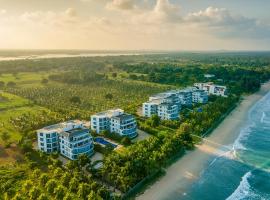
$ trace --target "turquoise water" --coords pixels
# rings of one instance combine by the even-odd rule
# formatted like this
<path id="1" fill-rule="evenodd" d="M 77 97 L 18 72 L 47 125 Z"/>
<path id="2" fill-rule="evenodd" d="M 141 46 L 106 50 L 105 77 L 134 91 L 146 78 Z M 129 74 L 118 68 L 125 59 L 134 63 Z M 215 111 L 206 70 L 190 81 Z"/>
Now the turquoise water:
<path id="1" fill-rule="evenodd" d="M 193 184 L 189 191 L 185 194 L 180 196 L 171 198 L 172 199 L 218 200 L 270 200 L 270 93 L 269 93 L 256 103 L 249 111 L 249 117 L 242 129 L 238 138 L 234 143 L 230 145 L 231 150 L 225 153 L 224 156 L 211 158 L 205 169 L 201 174 L 199 180 Z"/>

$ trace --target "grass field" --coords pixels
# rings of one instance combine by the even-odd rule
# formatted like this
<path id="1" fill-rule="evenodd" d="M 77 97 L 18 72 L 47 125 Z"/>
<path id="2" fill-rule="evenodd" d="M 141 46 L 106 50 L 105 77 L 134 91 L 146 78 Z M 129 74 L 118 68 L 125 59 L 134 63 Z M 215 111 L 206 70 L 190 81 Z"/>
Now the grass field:
<path id="1" fill-rule="evenodd" d="M 0 111 L 12 108 L 25 106 L 31 104 L 31 102 L 30 101 L 26 99 L 9 93 L 3 92 L 0 91 Z"/>
<path id="2" fill-rule="evenodd" d="M 113 80 L 112 78 L 105 80 L 101 80 L 84 84 L 68 84 L 49 80 L 49 84 L 42 84 L 41 80 L 47 75 L 38 73 L 39 74 L 33 76 L 33 80 L 30 78 L 33 73 L 25 74 L 18 74 L 19 77 L 24 77 L 28 78 L 27 81 L 22 81 L 16 80 L 16 87 L 6 88 L 6 91 L 23 97 L 31 100 L 36 104 L 56 112 L 63 114 L 68 118 L 81 118 L 87 120 L 91 114 L 105 110 L 119 107 L 124 109 L 129 112 L 136 112 L 137 107 L 143 102 L 148 99 L 149 95 L 167 90 L 168 88 L 172 88 L 172 86 L 130 80 L 117 78 Z M 72 97 L 79 97 L 81 102 L 72 102 Z"/>
<path id="3" fill-rule="evenodd" d="M 41 79 L 47 78 L 49 75 L 49 73 L 45 72 L 39 72 L 35 73 L 31 72 L 27 72 L 28 73 L 5 74 L 1 74 L 0 77 L 0 81 L 4 81 L 6 85 L 9 82 L 14 82 L 18 85 L 20 85 L 26 87 L 30 87 L 34 85 L 38 85 L 40 86 L 42 85 L 41 81 L 43 80 Z"/>
<path id="4" fill-rule="evenodd" d="M 48 109 L 35 105 L 30 100 L 5 92 L 0 92 L 0 134 L 7 133 L 9 138 L 4 141 L 0 136 L 0 165 L 10 164 L 14 162 L 22 159 L 22 155 L 20 151 L 16 146 L 17 142 L 21 139 L 23 134 L 18 126 L 18 124 L 14 123 L 14 119 L 20 119 L 28 117 L 30 119 L 29 124 L 30 124 L 36 121 L 32 119 L 38 118 L 38 117 L 50 112 Z M 12 144 L 6 149 L 6 144 Z"/>

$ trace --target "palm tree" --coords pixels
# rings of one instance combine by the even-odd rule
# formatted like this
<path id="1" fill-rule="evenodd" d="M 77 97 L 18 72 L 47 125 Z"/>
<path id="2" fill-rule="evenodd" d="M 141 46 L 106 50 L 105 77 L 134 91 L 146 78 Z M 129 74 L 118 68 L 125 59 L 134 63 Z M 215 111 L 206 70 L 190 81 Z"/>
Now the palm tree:
<path id="1" fill-rule="evenodd" d="M 58 187 L 54 189 L 55 198 L 58 200 L 62 200 L 64 198 L 65 194 L 65 187 L 64 187 L 60 185 Z"/>
<path id="2" fill-rule="evenodd" d="M 88 184 L 86 183 L 81 183 L 79 186 L 77 194 L 79 198 L 80 196 L 81 199 L 85 199 L 89 193 L 90 192 L 90 188 Z"/>

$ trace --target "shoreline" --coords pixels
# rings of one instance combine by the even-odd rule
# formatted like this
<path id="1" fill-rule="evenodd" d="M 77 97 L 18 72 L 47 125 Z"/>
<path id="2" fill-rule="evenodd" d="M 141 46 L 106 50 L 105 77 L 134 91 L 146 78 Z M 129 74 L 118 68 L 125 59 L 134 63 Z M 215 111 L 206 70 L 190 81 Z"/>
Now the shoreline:
<path id="1" fill-rule="evenodd" d="M 166 174 L 159 179 L 152 185 L 151 185 L 141 194 L 135 198 L 139 200 L 151 200 L 153 199 L 158 200 L 171 199 L 171 196 L 185 199 L 186 193 L 188 189 L 195 181 L 199 179 L 200 175 L 203 171 L 211 163 L 208 161 L 213 161 L 217 157 L 221 156 L 230 149 L 232 149 L 232 145 L 238 137 L 243 126 L 248 118 L 249 111 L 253 105 L 270 91 L 270 81 L 261 86 L 261 89 L 256 93 L 243 97 L 243 100 L 239 104 L 218 126 L 209 136 L 205 137 L 205 140 L 201 144 L 197 145 L 195 149 L 186 153 L 186 154 L 171 165 L 165 169 Z"/>

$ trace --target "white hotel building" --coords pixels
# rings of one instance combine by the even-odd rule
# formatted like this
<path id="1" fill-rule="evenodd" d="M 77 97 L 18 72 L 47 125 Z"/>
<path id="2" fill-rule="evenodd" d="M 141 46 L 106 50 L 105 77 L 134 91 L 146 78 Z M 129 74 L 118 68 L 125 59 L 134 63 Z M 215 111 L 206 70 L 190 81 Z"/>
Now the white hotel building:
<path id="1" fill-rule="evenodd" d="M 220 96 L 227 97 L 227 92 L 228 94 L 227 88 L 226 86 L 222 86 L 213 84 L 212 82 L 207 82 L 209 83 L 195 83 L 194 86 L 201 90 L 207 91 L 206 92 L 210 95 L 215 95 Z"/>
<path id="2" fill-rule="evenodd" d="M 142 109 L 142 113 L 144 117 L 150 117 L 155 114 L 159 116 L 161 120 L 175 120 L 179 119 L 179 113 L 181 110 L 182 105 L 190 107 L 193 103 L 203 103 L 203 104 L 208 102 L 208 96 L 207 92 L 201 89 L 199 89 L 195 87 L 190 87 L 185 89 L 179 90 L 174 90 L 162 93 L 160 93 L 150 97 L 148 102 L 143 103 Z"/>
<path id="3" fill-rule="evenodd" d="M 192 102 L 195 103 L 199 103 L 204 104 L 208 102 L 208 96 L 207 92 L 203 90 L 196 89 L 192 91 Z"/>
<path id="4" fill-rule="evenodd" d="M 96 114 L 91 116 L 91 129 L 95 131 L 97 132 L 95 133 L 100 133 L 105 130 L 119 134 L 121 136 L 125 136 L 131 138 L 133 138 L 137 136 L 137 124 L 135 119 L 134 116 L 126 113 L 121 109 L 113 109 L 115 110 L 110 110 L 102 112 Z"/>
<path id="5" fill-rule="evenodd" d="M 42 151 L 47 153 L 58 152 L 63 155 L 73 160 L 77 159 L 80 154 L 85 154 L 90 155 L 94 152 L 93 149 L 93 141 L 92 137 L 89 132 L 89 130 L 84 127 L 84 123 L 78 120 L 69 121 L 49 126 L 45 127 L 41 129 L 37 130 L 38 144 L 38 149 Z"/>
<path id="6" fill-rule="evenodd" d="M 190 88 L 186 88 L 188 89 L 180 90 L 178 92 L 178 98 L 180 99 L 180 103 L 185 106 L 191 106 L 193 102 L 192 94 L 192 90 Z"/>
<path id="7" fill-rule="evenodd" d="M 143 116 L 147 117 L 151 117 L 151 116 L 156 114 L 157 115 L 163 120 L 175 120 L 179 119 L 179 113 L 181 109 L 181 105 L 180 100 L 177 95 L 175 91 L 168 91 L 170 92 L 162 93 L 158 94 L 150 97 L 148 102 L 143 103 Z"/>

